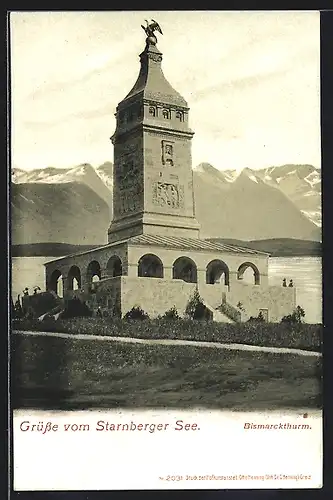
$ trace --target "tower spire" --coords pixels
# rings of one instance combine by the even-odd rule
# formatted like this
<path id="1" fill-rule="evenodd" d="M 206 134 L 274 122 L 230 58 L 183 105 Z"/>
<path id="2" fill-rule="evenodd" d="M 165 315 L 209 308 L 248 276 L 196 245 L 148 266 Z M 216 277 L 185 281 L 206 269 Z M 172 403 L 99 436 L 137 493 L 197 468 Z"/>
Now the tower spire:
<path id="1" fill-rule="evenodd" d="M 113 208 L 113 219 L 108 232 L 110 242 L 142 234 L 167 235 L 197 238 L 199 234 L 199 223 L 195 220 L 191 155 L 191 140 L 194 134 L 188 124 L 188 106 L 186 100 L 175 90 L 164 76 L 161 65 L 162 54 L 156 45 L 157 41 L 154 31 L 162 32 L 157 22 L 152 19 L 152 23 L 142 27 L 147 35 L 145 48 L 140 55 L 140 72 L 132 89 L 118 105 L 116 112 L 117 124 L 112 140 L 114 147 Z"/>

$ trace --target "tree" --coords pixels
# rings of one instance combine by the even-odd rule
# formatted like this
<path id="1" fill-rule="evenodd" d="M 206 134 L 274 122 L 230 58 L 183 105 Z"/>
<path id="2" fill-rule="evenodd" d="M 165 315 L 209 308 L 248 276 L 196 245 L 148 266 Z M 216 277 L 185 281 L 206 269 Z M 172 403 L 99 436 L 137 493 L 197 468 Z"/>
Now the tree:
<path id="1" fill-rule="evenodd" d="M 210 319 L 210 315 L 208 310 L 202 300 L 199 293 L 198 288 L 196 288 L 193 295 L 189 300 L 186 307 L 185 311 L 185 315 L 191 319 L 199 320 L 202 319 L 206 319 L 206 320 Z"/>
<path id="2" fill-rule="evenodd" d="M 162 317 L 162 319 L 171 320 L 176 320 L 180 319 L 180 317 L 177 310 L 175 306 L 172 307 L 172 308 L 166 311 Z"/>
<path id="3" fill-rule="evenodd" d="M 295 309 L 292 314 L 284 316 L 281 321 L 282 323 L 297 324 L 301 324 L 303 321 L 304 316 L 305 318 L 305 313 L 304 309 L 300 306 L 298 305 Z"/>

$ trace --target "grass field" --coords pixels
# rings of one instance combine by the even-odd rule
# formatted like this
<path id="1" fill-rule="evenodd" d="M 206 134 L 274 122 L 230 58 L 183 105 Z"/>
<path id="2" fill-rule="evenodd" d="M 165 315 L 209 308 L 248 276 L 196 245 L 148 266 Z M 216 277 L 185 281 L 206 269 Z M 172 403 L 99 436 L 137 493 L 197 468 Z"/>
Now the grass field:
<path id="1" fill-rule="evenodd" d="M 49 409 L 126 408 L 145 408 L 158 407 L 181 408 L 202 407 L 212 409 L 250 410 L 288 408 L 321 408 L 321 359 L 317 357 L 286 354 L 244 352 L 192 346 L 146 345 L 44 337 L 31 337 L 16 333 L 12 338 L 12 404 L 14 408 L 25 407 Z"/>

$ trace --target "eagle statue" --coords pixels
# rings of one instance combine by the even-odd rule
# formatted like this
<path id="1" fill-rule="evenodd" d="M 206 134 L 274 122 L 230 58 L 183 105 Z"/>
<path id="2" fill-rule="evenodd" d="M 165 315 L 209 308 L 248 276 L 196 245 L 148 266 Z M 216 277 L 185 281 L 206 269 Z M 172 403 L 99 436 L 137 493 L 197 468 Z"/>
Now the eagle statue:
<path id="1" fill-rule="evenodd" d="M 146 21 L 145 19 L 146 25 L 146 26 L 141 25 L 147 36 L 147 42 L 149 42 L 155 44 L 157 43 L 157 39 L 153 32 L 157 31 L 163 35 L 163 33 L 160 26 L 157 21 L 156 21 L 152 19 L 150 24 L 147 19 Z"/>

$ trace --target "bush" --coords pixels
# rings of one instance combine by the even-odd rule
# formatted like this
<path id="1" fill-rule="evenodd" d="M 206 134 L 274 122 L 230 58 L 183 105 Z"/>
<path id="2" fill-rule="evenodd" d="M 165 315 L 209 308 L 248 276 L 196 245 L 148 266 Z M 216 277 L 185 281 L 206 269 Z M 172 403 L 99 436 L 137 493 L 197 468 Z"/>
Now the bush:
<path id="1" fill-rule="evenodd" d="M 92 316 L 92 312 L 86 304 L 85 302 L 81 302 L 78 298 L 75 298 L 71 299 L 66 302 L 65 309 L 61 316 L 61 317 L 65 319 L 69 318 L 82 317 L 90 317 Z"/>
<path id="2" fill-rule="evenodd" d="M 144 311 L 143 310 L 140 306 L 135 306 L 137 307 L 134 307 L 124 315 L 124 319 L 129 320 L 144 320 L 149 319 L 149 315 Z"/>
<path id="3" fill-rule="evenodd" d="M 200 296 L 198 289 L 196 288 L 193 295 L 189 300 L 186 307 L 185 311 L 185 315 L 189 318 L 195 320 L 209 320 L 211 315 L 208 309 L 207 309 Z"/>
<path id="4" fill-rule="evenodd" d="M 12 321 L 12 329 L 18 331 L 22 330 L 59 332 L 73 334 L 84 334 L 104 336 L 133 337 L 143 339 L 174 339 L 228 343 L 239 343 L 270 347 L 285 347 L 321 351 L 323 335 L 323 324 L 300 324 L 256 322 L 236 323 L 226 323 L 208 322 L 202 329 L 202 322 L 183 319 L 175 321 L 166 321 L 162 318 L 143 321 L 128 321 L 116 318 L 81 317 L 69 319 L 59 319 L 53 323 L 44 321 L 22 319 Z"/>
<path id="5" fill-rule="evenodd" d="M 262 313 L 262 311 L 260 311 L 257 317 L 253 317 L 251 316 L 248 320 L 248 322 L 253 322 L 260 323 L 265 322 L 265 319 Z"/>
<path id="6" fill-rule="evenodd" d="M 284 316 L 281 321 L 281 323 L 297 324 L 301 324 L 303 321 L 304 316 L 305 318 L 305 312 L 303 308 L 299 306 L 298 305 L 291 315 Z"/>
<path id="7" fill-rule="evenodd" d="M 175 306 L 173 306 L 173 307 L 165 312 L 163 316 L 161 316 L 161 319 L 172 320 L 179 320 L 180 318 L 180 317 L 177 310 Z"/>

